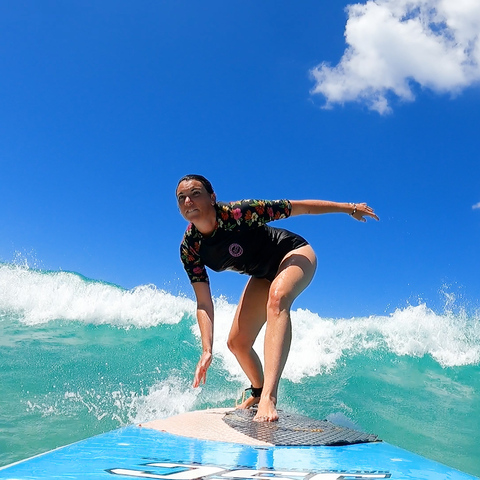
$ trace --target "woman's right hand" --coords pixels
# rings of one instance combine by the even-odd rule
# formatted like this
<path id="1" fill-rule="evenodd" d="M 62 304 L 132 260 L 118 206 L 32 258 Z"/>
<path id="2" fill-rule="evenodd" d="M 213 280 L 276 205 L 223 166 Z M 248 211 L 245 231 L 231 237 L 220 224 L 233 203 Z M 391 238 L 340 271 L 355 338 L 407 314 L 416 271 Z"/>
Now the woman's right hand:
<path id="1" fill-rule="evenodd" d="M 211 352 L 205 351 L 202 355 L 197 365 L 196 369 L 193 383 L 193 387 L 196 388 L 202 383 L 205 384 L 207 371 L 210 366 L 213 357 Z"/>

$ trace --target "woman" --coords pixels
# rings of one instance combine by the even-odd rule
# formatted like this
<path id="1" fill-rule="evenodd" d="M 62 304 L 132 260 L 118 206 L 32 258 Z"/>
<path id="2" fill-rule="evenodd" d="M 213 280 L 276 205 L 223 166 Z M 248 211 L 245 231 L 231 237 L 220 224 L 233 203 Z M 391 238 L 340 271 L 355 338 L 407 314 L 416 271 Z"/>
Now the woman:
<path id="1" fill-rule="evenodd" d="M 276 408 L 278 384 L 289 353 L 291 338 L 290 309 L 294 300 L 308 285 L 312 279 L 316 268 L 316 257 L 312 248 L 305 239 L 289 231 L 264 225 L 269 221 L 302 214 L 318 214 L 338 212 L 348 213 L 357 220 L 365 222 L 367 217 L 378 218 L 367 204 L 340 203 L 317 200 L 289 201 L 259 201 L 249 200 L 227 204 L 217 203 L 214 191 L 209 181 L 201 175 L 188 175 L 179 180 L 176 191 L 177 201 L 181 214 L 189 223 L 180 248 L 182 262 L 192 283 L 197 302 L 197 318 L 200 329 L 203 352 L 196 368 L 193 385 L 197 387 L 206 380 L 206 374 L 212 360 L 214 309 L 205 266 L 217 271 L 232 270 L 250 275 L 236 312 L 228 339 L 228 346 L 235 356 L 251 383 L 252 396 L 241 404 L 239 408 L 248 408 L 258 403 L 255 421 L 274 421 L 279 419 Z M 254 341 L 265 322 L 264 369 L 253 347 Z"/>

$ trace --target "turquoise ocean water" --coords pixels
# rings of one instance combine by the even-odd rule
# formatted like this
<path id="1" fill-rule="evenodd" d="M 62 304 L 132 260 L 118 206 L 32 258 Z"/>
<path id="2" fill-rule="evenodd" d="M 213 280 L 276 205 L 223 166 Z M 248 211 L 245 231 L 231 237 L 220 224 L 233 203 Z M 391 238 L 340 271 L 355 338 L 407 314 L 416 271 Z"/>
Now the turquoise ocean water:
<path id="1" fill-rule="evenodd" d="M 199 339 L 192 301 L 149 286 L 128 290 L 65 272 L 44 272 L 14 265 L 0 264 L 0 466 L 121 426 L 203 408 L 232 406 L 247 383 L 225 343 L 235 306 L 220 298 L 216 299 L 215 359 L 209 373 L 207 385 L 195 390 L 190 387 L 199 352 Z M 443 312 L 433 312 L 425 303 L 399 309 L 387 315 L 344 319 L 325 318 L 307 310 L 296 310 L 292 313 L 294 337 L 279 396 L 279 407 L 320 419 L 327 418 L 375 433 L 383 440 L 480 477 L 480 314 L 448 304 Z"/>

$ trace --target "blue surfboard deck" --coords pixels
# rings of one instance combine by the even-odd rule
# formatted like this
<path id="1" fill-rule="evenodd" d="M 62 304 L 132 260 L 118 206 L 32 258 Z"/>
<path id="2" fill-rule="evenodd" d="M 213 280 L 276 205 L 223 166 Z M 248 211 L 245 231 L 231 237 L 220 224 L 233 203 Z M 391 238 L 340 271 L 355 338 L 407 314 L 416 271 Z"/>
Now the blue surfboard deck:
<path id="1" fill-rule="evenodd" d="M 388 478 L 402 480 L 471 480 L 477 478 L 383 442 L 374 442 L 340 446 L 275 446 L 253 445 L 188 437 L 141 426 L 128 426 L 81 441 L 5 467 L 0 468 L 0 479 L 19 480 L 67 479 L 105 480 L 142 478 L 172 480 L 236 480 L 240 479 L 323 480 L 360 480 Z"/>

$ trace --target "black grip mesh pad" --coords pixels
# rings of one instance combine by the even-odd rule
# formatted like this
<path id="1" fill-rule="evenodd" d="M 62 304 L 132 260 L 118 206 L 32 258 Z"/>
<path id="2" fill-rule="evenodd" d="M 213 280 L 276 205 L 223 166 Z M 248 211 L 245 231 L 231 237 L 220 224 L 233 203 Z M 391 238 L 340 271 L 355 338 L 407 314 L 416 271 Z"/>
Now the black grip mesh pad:
<path id="1" fill-rule="evenodd" d="M 279 446 L 338 446 L 379 441 L 377 436 L 336 425 L 326 420 L 316 420 L 300 415 L 279 411 L 279 420 L 275 422 L 256 422 L 252 420 L 256 413 L 256 409 L 240 409 L 226 413 L 223 419 L 230 427 L 250 437 Z"/>

